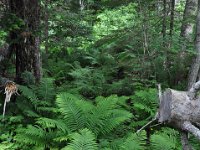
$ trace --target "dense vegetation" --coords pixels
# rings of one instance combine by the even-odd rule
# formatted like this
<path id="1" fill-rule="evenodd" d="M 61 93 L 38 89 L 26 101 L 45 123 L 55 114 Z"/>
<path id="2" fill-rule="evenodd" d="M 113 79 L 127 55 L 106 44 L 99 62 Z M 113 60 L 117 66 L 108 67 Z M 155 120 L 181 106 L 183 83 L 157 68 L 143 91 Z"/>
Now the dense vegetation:
<path id="1" fill-rule="evenodd" d="M 94 150 L 98 149 L 105 150 L 178 150 L 182 149 L 179 132 L 162 124 L 153 124 L 147 127 L 138 134 L 135 132 L 153 118 L 158 108 L 157 84 L 161 83 L 163 89 L 168 87 L 182 90 L 186 90 L 188 74 L 195 51 L 193 40 L 185 39 L 181 34 L 181 29 L 185 4 L 185 0 L 177 2 L 172 10 L 172 2 L 168 0 L 164 1 L 152 0 L 148 1 L 144 0 L 133 1 L 129 0 L 120 1 L 104 0 L 82 0 L 78 1 L 62 0 L 40 0 L 41 17 L 38 35 L 41 37 L 40 50 L 42 62 L 42 77 L 40 82 L 35 82 L 33 73 L 28 71 L 22 73 L 22 82 L 18 82 L 19 95 L 13 95 L 10 103 L 7 104 L 5 119 L 1 114 L 0 131 L 0 150 L 7 150 L 33 150 L 55 150 L 59 149 L 66 150 Z M 8 38 L 13 30 L 17 30 L 24 26 L 24 21 L 9 11 L 5 4 L 0 2 L 1 9 L 0 18 L 0 48 L 6 43 L 11 44 L 15 42 Z M 14 81 L 15 77 L 15 60 L 17 55 L 13 52 L 11 57 L 4 59 L 0 58 L 0 77 L 4 77 Z M 200 143 L 191 135 L 189 139 L 195 149 L 199 149 Z M 0 96 L 0 107 L 2 111 L 5 97 L 3 87 Z M 195 16 L 190 21 L 195 22 Z M 194 31 L 191 36 L 194 40 Z M 184 51 L 182 45 L 186 45 Z"/>

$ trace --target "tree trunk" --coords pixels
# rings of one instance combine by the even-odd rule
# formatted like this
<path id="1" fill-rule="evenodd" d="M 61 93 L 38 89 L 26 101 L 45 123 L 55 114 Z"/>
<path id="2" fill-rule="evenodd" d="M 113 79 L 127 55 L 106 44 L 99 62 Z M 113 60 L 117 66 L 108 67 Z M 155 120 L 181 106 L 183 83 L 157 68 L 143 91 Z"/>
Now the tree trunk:
<path id="1" fill-rule="evenodd" d="M 163 17 L 162 28 L 163 42 L 163 44 L 164 48 L 166 44 L 164 43 L 166 43 L 165 38 L 166 40 L 166 20 L 167 14 L 166 10 L 167 12 L 166 7 L 167 3 L 166 5 L 166 0 L 163 0 Z"/>
<path id="2" fill-rule="evenodd" d="M 171 0 L 171 8 L 170 21 L 170 33 L 169 34 L 171 38 L 173 34 L 174 22 L 174 14 L 175 4 L 175 0 Z"/>
<path id="3" fill-rule="evenodd" d="M 197 0 L 187 0 L 185 6 L 183 18 L 181 29 L 181 34 L 180 34 L 183 39 L 186 39 L 192 41 L 192 37 L 191 35 L 193 31 L 193 29 L 194 23 L 192 18 L 194 18 L 197 7 Z"/>
<path id="4" fill-rule="evenodd" d="M 181 50 L 179 65 L 178 65 L 179 67 L 177 73 L 178 77 L 181 73 L 180 69 L 184 67 L 182 66 L 185 56 L 186 46 L 187 42 L 191 42 L 192 40 L 192 35 L 194 23 L 193 24 L 191 17 L 192 19 L 195 15 L 196 10 L 197 6 L 197 1 L 195 0 L 187 0 L 185 6 L 184 14 L 181 28 L 181 32 L 180 36 L 181 36 L 183 40 Z M 193 83 L 194 84 L 197 80 L 198 73 L 199 69 L 199 65 L 198 62 L 200 58 L 199 59 L 198 53 L 197 57 L 193 63 L 191 67 L 188 79 L 188 84 L 187 89 L 190 89 Z M 184 150 L 192 150 L 192 148 L 188 141 L 188 137 L 186 132 L 182 132 L 181 136 L 181 140 L 182 144 Z M 198 22 L 199 18 L 198 16 L 196 20 L 197 22 L 197 27 L 199 23 Z M 199 7 L 198 9 L 198 15 L 199 13 Z M 199 30 L 196 30 L 196 34 L 198 31 Z M 196 50 L 199 51 L 197 48 L 196 46 Z M 196 36 L 198 36 L 197 33 Z M 198 4 L 199 6 L 199 1 Z M 180 81 L 180 76 L 179 79 Z"/>
<path id="5" fill-rule="evenodd" d="M 11 47 L 16 53 L 16 81 L 21 82 L 22 73 L 26 71 L 32 72 L 34 74 L 36 82 L 39 82 L 41 75 L 40 67 L 41 67 L 40 59 L 40 55 L 39 48 L 40 42 L 38 34 L 39 24 L 39 1 L 37 0 L 10 0 L 9 3 L 11 13 L 15 14 L 16 16 L 24 22 L 24 25 L 19 27 L 21 28 L 10 32 L 10 38 L 12 42 Z"/>
<path id="6" fill-rule="evenodd" d="M 198 9 L 196 21 L 196 32 L 195 45 L 196 53 L 197 53 L 195 58 L 190 69 L 188 81 L 188 89 L 190 89 L 192 85 L 193 84 L 199 79 L 197 78 L 198 76 L 200 64 L 200 0 L 198 2 Z"/>
<path id="7" fill-rule="evenodd" d="M 49 22 L 48 24 L 49 18 L 49 9 L 48 11 L 49 0 L 46 0 L 45 3 L 45 16 L 44 20 L 45 24 L 45 46 L 46 60 L 48 57 L 48 46 L 49 32 Z"/>

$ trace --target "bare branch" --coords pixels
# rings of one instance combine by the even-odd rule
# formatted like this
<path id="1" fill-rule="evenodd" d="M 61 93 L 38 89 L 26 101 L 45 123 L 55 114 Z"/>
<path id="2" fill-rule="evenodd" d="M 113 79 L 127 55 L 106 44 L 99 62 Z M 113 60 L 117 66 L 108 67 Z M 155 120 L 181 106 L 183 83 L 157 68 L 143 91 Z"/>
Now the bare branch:
<path id="1" fill-rule="evenodd" d="M 158 84 L 158 90 L 159 94 L 158 92 L 159 97 L 159 101 L 161 104 L 162 99 L 162 95 L 161 84 Z"/>
<path id="2" fill-rule="evenodd" d="M 188 133 L 184 131 L 181 131 L 181 137 L 182 149 L 185 150 L 193 150 L 190 144 L 189 145 L 188 137 Z"/>
<path id="3" fill-rule="evenodd" d="M 197 93 L 200 88 L 200 81 L 199 81 L 195 83 L 194 83 L 191 88 L 190 88 L 188 92 L 188 97 L 189 95 L 190 99 L 195 99 Z"/>
<path id="4" fill-rule="evenodd" d="M 157 120 L 158 116 L 158 113 L 156 113 L 155 117 L 145 125 L 143 127 L 138 130 L 137 130 L 136 134 L 138 134 L 138 133 L 149 125 L 156 120 Z"/>
<path id="5" fill-rule="evenodd" d="M 191 122 L 187 121 L 185 121 L 182 126 L 182 129 L 191 133 L 195 136 L 200 140 L 200 130 L 198 128 L 191 124 Z"/>

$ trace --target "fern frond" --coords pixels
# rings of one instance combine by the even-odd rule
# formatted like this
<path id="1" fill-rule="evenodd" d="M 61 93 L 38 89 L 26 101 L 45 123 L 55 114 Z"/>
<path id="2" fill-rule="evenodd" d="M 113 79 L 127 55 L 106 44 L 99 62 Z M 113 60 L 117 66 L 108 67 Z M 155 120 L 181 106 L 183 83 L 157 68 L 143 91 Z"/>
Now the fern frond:
<path id="1" fill-rule="evenodd" d="M 44 100 L 53 100 L 55 96 L 55 92 L 56 94 L 54 87 L 54 79 L 50 78 L 42 78 L 40 84 L 35 86 L 31 86 L 32 88 L 36 93 L 39 98 L 39 99 Z"/>
<path id="2" fill-rule="evenodd" d="M 159 149 L 166 150 L 175 150 L 179 144 L 178 137 L 178 132 L 173 130 L 174 129 L 166 128 L 158 132 L 154 133 L 151 137 L 151 148 L 155 150 L 161 150 Z"/>
<path id="3" fill-rule="evenodd" d="M 16 130 L 17 133 L 15 137 L 15 141 L 29 145 L 34 145 L 45 146 L 46 137 L 45 132 L 42 128 L 33 126 L 31 125 L 30 125 L 26 128 L 20 128 Z"/>
<path id="4" fill-rule="evenodd" d="M 59 108 L 60 113 L 63 114 L 65 120 L 68 127 L 73 131 L 83 128 L 85 125 L 85 120 L 86 120 L 83 112 L 80 107 L 76 103 L 79 99 L 73 95 L 68 93 L 62 93 L 57 96 L 56 102 Z"/>
<path id="5" fill-rule="evenodd" d="M 135 150 L 143 150 L 146 148 L 144 147 L 146 143 L 145 142 L 143 139 L 144 139 L 145 135 L 141 135 L 139 136 L 135 134 L 130 134 L 125 140 L 123 144 L 122 144 L 120 149 L 123 150 L 130 150 L 128 149 Z M 143 138 L 140 137 L 143 136 Z"/>
<path id="6" fill-rule="evenodd" d="M 37 96 L 36 95 L 33 91 L 33 90 L 25 86 L 21 85 L 20 84 L 19 89 L 22 93 L 22 95 L 31 100 L 31 101 L 38 100 Z"/>
<path id="7" fill-rule="evenodd" d="M 81 130 L 80 129 L 79 133 L 76 133 L 72 134 L 72 139 L 73 139 L 71 143 L 69 145 L 62 149 L 63 150 L 96 150 L 98 149 L 95 136 L 91 131 L 86 128 Z"/>
<path id="8" fill-rule="evenodd" d="M 129 112 L 120 108 L 120 105 L 118 105 L 120 98 L 115 95 L 113 95 L 106 98 L 102 97 L 98 97 L 97 100 L 97 106 L 93 109 L 92 109 L 90 114 L 87 116 L 89 121 L 88 126 L 93 132 L 97 134 L 101 133 L 105 134 L 108 133 L 124 122 L 130 120 L 128 119 L 132 118 L 132 114 Z"/>
<path id="9" fill-rule="evenodd" d="M 58 129 L 63 131 L 64 132 L 68 132 L 69 130 L 66 125 L 62 120 L 56 120 L 48 118 L 38 118 L 36 122 L 37 124 L 41 125 L 42 128 L 58 128 Z"/>
<path id="10" fill-rule="evenodd" d="M 38 126 L 35 126 L 29 125 L 25 128 L 20 128 L 16 129 L 16 136 L 14 138 L 17 143 L 22 143 L 20 144 L 28 145 L 32 147 L 43 147 L 43 150 L 46 147 L 53 147 L 53 139 L 54 139 L 56 135 L 53 131 L 44 129 Z"/>

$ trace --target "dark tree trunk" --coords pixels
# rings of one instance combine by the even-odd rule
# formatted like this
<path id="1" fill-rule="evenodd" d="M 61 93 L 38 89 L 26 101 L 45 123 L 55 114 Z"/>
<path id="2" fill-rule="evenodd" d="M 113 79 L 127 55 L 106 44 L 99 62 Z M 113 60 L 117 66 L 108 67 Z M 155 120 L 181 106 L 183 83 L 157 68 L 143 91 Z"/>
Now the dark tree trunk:
<path id="1" fill-rule="evenodd" d="M 48 57 L 48 46 L 49 32 L 49 23 L 48 25 L 49 17 L 49 12 L 48 8 L 49 0 L 46 0 L 45 3 L 45 16 L 44 20 L 45 24 L 45 50 L 46 56 L 48 59 L 47 55 Z"/>
<path id="2" fill-rule="evenodd" d="M 40 55 L 39 48 L 40 42 L 38 34 L 39 24 L 39 1 L 37 0 L 10 0 L 9 3 L 11 13 L 15 14 L 16 16 L 24 22 L 24 26 L 20 26 L 20 29 L 12 31 L 10 34 L 10 38 L 12 42 L 11 47 L 16 53 L 16 80 L 21 83 L 21 76 L 23 72 L 28 71 L 33 73 L 37 82 L 39 82 L 41 75 L 40 66 L 41 68 L 40 59 Z"/>
<path id="3" fill-rule="evenodd" d="M 175 0 L 171 0 L 171 9 L 170 22 L 170 34 L 171 38 L 173 34 L 174 22 L 174 14 L 175 4 Z"/>
<path id="4" fill-rule="evenodd" d="M 166 0 L 163 0 L 163 16 L 162 29 L 163 40 L 163 44 L 164 48 L 166 44 L 165 45 L 166 41 L 165 42 L 166 35 L 166 20 L 167 14 L 166 10 L 167 12 L 166 7 L 167 3 L 166 5 Z"/>

